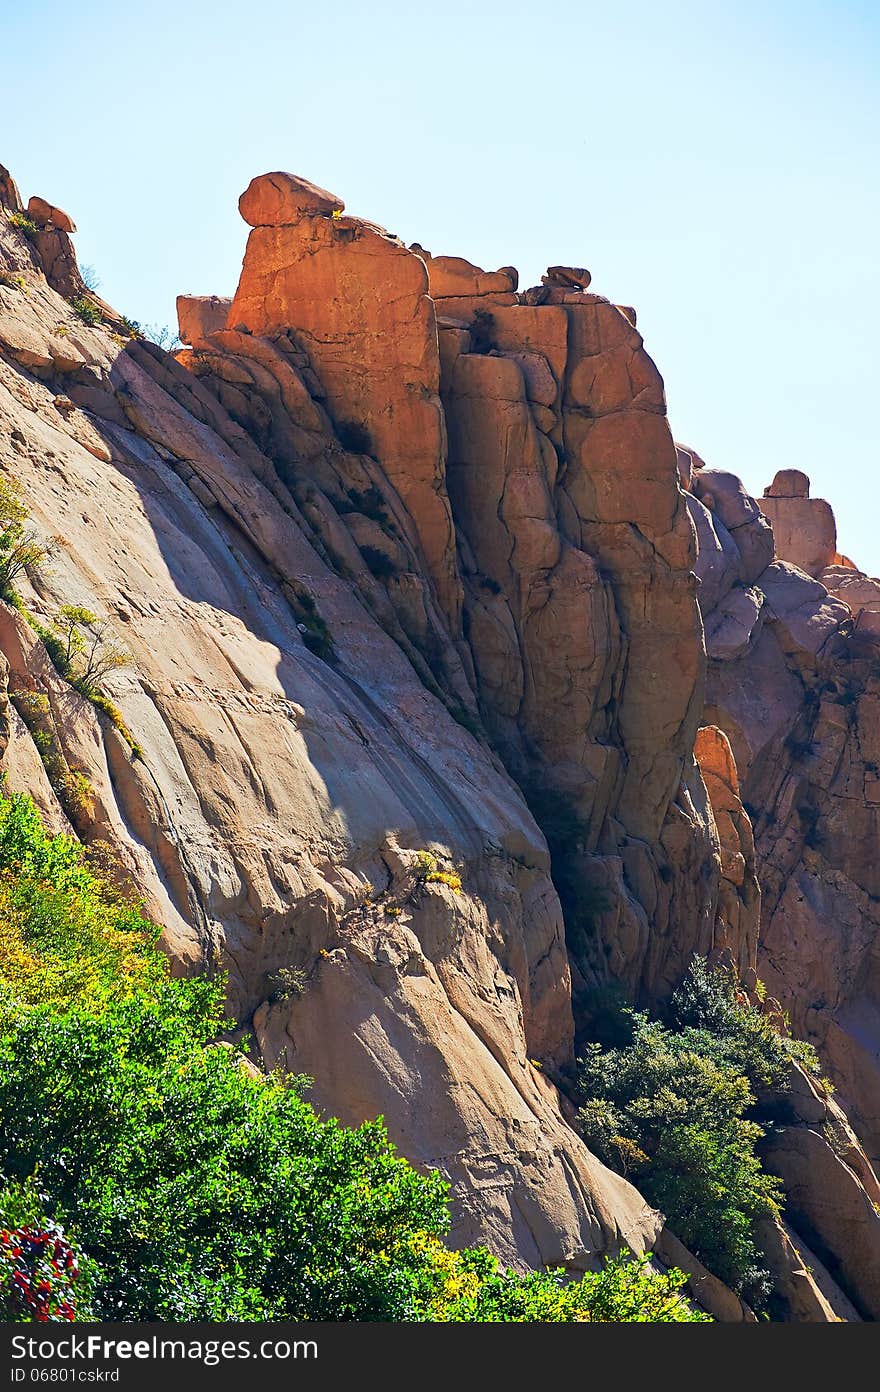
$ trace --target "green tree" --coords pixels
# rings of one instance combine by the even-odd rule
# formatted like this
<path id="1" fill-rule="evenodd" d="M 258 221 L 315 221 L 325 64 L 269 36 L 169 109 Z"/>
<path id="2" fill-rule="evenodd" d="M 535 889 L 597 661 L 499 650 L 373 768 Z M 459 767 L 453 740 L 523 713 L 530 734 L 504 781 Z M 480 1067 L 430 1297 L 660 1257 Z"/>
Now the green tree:
<path id="1" fill-rule="evenodd" d="M 758 1306 L 770 1291 L 770 1279 L 753 1231 L 758 1218 L 779 1213 L 783 1195 L 778 1181 L 763 1170 L 755 1147 L 765 1131 L 751 1116 L 755 1102 L 753 1084 L 779 1078 L 783 1059 L 790 1057 L 775 1032 L 744 1016 L 748 1006 L 738 1006 L 732 980 L 705 981 L 705 964 L 699 964 L 673 1004 L 672 1014 L 685 1027 L 673 1030 L 635 1010 L 623 1011 L 631 1033 L 627 1044 L 607 1049 L 595 1043 L 585 1050 L 580 1067 L 581 1106 L 579 1116 L 585 1141 L 609 1164 L 632 1177 L 646 1197 L 666 1214 L 671 1226 L 714 1273 Z"/>
<path id="2" fill-rule="evenodd" d="M 22 573 L 30 568 L 37 568 L 49 558 L 52 552 L 52 545 L 41 541 L 35 531 L 27 526 L 28 510 L 22 499 L 19 486 L 12 480 L 0 472 L 0 597 L 11 599 L 15 581 Z"/>

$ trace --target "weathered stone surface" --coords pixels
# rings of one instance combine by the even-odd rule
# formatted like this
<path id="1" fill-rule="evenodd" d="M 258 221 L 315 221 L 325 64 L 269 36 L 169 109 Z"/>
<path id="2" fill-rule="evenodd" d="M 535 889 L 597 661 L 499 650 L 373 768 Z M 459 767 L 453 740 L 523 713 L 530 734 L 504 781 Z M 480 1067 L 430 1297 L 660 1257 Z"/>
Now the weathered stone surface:
<path id="1" fill-rule="evenodd" d="M 542 276 L 542 283 L 548 284 L 552 286 L 560 286 L 566 289 L 586 290 L 590 284 L 592 279 L 590 271 L 583 267 L 561 266 L 549 266 L 546 275 Z"/>
<path id="2" fill-rule="evenodd" d="M 724 732 L 715 726 L 704 726 L 697 731 L 694 752 L 708 794 L 717 833 L 721 870 L 712 946 L 714 952 L 726 951 L 741 973 L 747 975 L 755 961 L 760 920 L 761 897 L 752 827 L 741 801 L 737 768 L 730 742 Z"/>
<path id="3" fill-rule="evenodd" d="M 23 212 L 23 206 L 17 184 L 7 168 L 0 164 L 0 205 L 14 212 Z"/>
<path id="4" fill-rule="evenodd" d="M 278 171 L 255 177 L 239 199 L 239 210 L 243 219 L 253 227 L 282 225 L 297 222 L 302 216 L 327 215 L 344 209 L 344 202 L 333 194 L 300 177 L 286 172 Z"/>
<path id="5" fill-rule="evenodd" d="M 212 295 L 206 296 L 178 295 L 176 303 L 180 339 L 182 343 L 198 347 L 208 335 L 226 329 L 232 299 Z"/>
<path id="6" fill-rule="evenodd" d="M 871 614 L 880 613 L 880 580 L 869 577 L 851 565 L 845 566 L 836 564 L 825 568 L 820 573 L 818 579 L 835 598 L 846 604 L 855 617 L 866 611 Z"/>
<path id="7" fill-rule="evenodd" d="M 775 561 L 760 577 L 758 583 L 765 597 L 765 617 L 776 625 L 783 651 L 793 656 L 801 655 L 809 659 L 815 659 L 828 641 L 849 617 L 849 611 L 845 605 L 831 597 L 822 585 L 794 566 L 782 561 Z"/>
<path id="8" fill-rule="evenodd" d="M 460 621 L 461 589 L 458 575 L 451 513 L 445 487 L 446 432 L 439 396 L 439 357 L 434 306 L 428 295 L 425 263 L 396 239 L 357 219 L 307 216 L 294 226 L 259 226 L 250 234 L 241 280 L 227 321 L 231 327 L 243 326 L 253 334 L 267 334 L 281 327 L 294 328 L 304 341 L 326 395 L 326 404 L 345 445 L 376 457 L 414 519 L 430 573 L 455 633 Z"/>
<path id="9" fill-rule="evenodd" d="M 770 1141 L 765 1150 L 766 1163 L 784 1179 L 790 1214 L 797 1225 L 803 1224 L 813 1235 L 812 1243 L 833 1277 L 865 1319 L 880 1319 L 880 1214 L 854 1171 L 837 1155 L 823 1132 L 808 1126 L 786 1127 Z"/>
<path id="10" fill-rule="evenodd" d="M 95 808 L 79 834 L 112 843 L 135 880 L 176 961 L 191 968 L 216 953 L 230 972 L 230 1005 L 239 1018 L 277 1019 L 270 978 L 281 966 L 300 966 L 315 976 L 313 1036 L 291 1016 L 281 1022 L 285 1048 L 297 1070 L 321 1048 L 322 1103 L 351 1119 L 382 1112 L 398 1142 L 419 1126 L 414 1156 L 445 1164 L 460 1190 L 459 1233 L 480 1235 L 516 1265 L 562 1261 L 579 1270 L 622 1242 L 639 1249 L 650 1245 L 661 1221 L 631 1186 L 599 1165 L 563 1120 L 555 1090 L 527 1060 L 566 1061 L 572 1050 L 570 987 L 558 901 L 549 876 L 547 848 L 517 790 L 493 756 L 449 715 L 401 649 L 312 546 L 316 535 L 267 458 L 199 380 L 151 344 L 117 342 L 108 330 L 81 328 L 88 397 L 104 450 L 102 459 L 81 444 L 74 409 L 58 410 L 56 389 L 20 372 L 11 354 L 0 348 L 0 458 L 21 483 L 39 533 L 63 535 L 65 545 L 29 606 L 46 618 L 62 603 L 80 602 L 108 615 L 135 662 L 107 684 L 145 753 L 135 762 L 113 728 L 58 678 L 21 616 L 0 606 L 0 643 L 10 684 L 51 691 L 64 750 L 91 778 Z M 285 403 L 293 428 L 318 436 L 325 420 L 279 343 L 229 331 L 213 336 L 228 375 L 263 372 L 269 417 Z M 11 717 L 5 764 L 14 786 L 25 786 L 60 816 L 33 747 Z M 46 326 L 70 312 L 43 282 L 37 294 L 17 298 L 15 343 L 45 339 Z M 409 867 L 425 845 L 461 868 L 463 891 L 416 887 Z M 368 882 L 402 900 L 401 922 L 363 908 Z M 333 639 L 333 661 L 325 661 L 304 642 L 317 615 Z M 369 999 L 388 1038 L 384 1073 L 362 1012 Z M 499 357 L 492 368 L 524 382 L 519 368 Z M 327 448 L 342 468 L 345 460 L 329 431 Z M 263 1037 L 270 1055 L 277 1038 L 267 1022 Z"/>
<path id="11" fill-rule="evenodd" d="M 836 525 L 833 513 L 828 503 L 820 499 L 812 499 L 803 494 L 778 494 L 763 497 L 760 501 L 761 508 L 773 526 L 777 557 L 797 566 L 811 576 L 818 576 L 823 569 L 832 564 L 837 553 Z"/>
<path id="12" fill-rule="evenodd" d="M 807 475 L 800 470 L 786 469 L 777 472 L 772 482 L 764 491 L 764 497 L 779 498 L 809 498 L 810 481 Z"/>
<path id="13" fill-rule="evenodd" d="M 429 293 L 435 300 L 452 297 L 457 298 L 495 294 L 508 294 L 515 290 L 514 277 L 508 268 L 494 272 L 486 272 L 463 258 L 446 256 L 430 257 L 423 253 L 428 271 Z"/>

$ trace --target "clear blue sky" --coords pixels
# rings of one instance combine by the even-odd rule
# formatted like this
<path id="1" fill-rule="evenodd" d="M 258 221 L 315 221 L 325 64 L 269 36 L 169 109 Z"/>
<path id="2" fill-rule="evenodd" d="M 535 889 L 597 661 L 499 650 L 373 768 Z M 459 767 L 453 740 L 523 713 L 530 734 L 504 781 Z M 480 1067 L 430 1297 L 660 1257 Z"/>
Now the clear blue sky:
<path id="1" fill-rule="evenodd" d="M 587 264 L 597 291 L 637 307 L 647 345 L 665 377 L 673 431 L 714 465 L 735 470 L 759 493 L 778 467 L 803 467 L 837 512 L 841 547 L 872 573 L 880 572 L 877 384 L 880 6 L 873 0 L 734 0 L 722 3 L 448 0 L 426 5 L 376 0 L 215 0 L 153 0 L 144 6 L 31 0 L 5 9 L 1 154 L 27 195 L 38 192 L 73 213 L 80 259 L 97 267 L 104 297 L 143 323 L 174 323 L 174 297 L 180 291 L 230 293 L 236 283 L 247 230 L 237 214 L 237 197 L 254 174 L 282 167 L 338 192 L 349 208 L 438 253 L 464 255 L 489 268 L 516 263 L 524 286 L 535 282 L 549 262 Z"/>

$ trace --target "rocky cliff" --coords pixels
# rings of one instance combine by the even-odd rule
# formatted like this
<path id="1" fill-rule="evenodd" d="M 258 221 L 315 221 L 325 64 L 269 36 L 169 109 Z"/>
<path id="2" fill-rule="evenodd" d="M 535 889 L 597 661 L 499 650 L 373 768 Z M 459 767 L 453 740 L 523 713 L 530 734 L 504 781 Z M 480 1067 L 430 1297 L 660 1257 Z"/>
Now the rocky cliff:
<path id="1" fill-rule="evenodd" d="M 38 198 L 25 211 L 10 175 L 0 169 L 0 464 L 20 484 L 39 538 L 55 538 L 53 557 L 18 583 L 27 610 L 0 608 L 3 762 L 9 779 L 135 881 L 179 970 L 226 971 L 231 1014 L 254 1035 L 263 1063 L 313 1075 L 315 1104 L 352 1123 L 381 1112 L 403 1153 L 452 1179 L 457 1241 L 481 1240 L 513 1264 L 583 1269 L 623 1243 L 687 1266 L 697 1298 L 725 1320 L 751 1313 L 688 1255 L 633 1186 L 598 1162 L 577 1135 L 567 1094 L 575 1048 L 610 986 L 642 1006 L 662 1006 L 695 953 L 732 962 L 749 992 L 761 977 L 799 1035 L 815 1043 L 837 1091 L 834 1102 L 796 1071 L 765 1159 L 787 1186 L 786 1221 L 765 1238 L 779 1297 L 790 1319 L 878 1318 L 880 1304 L 880 1192 L 871 1161 L 880 1153 L 880 978 L 875 960 L 880 774 L 880 587 L 837 553 L 832 514 L 794 470 L 781 472 L 760 501 L 671 437 L 661 376 L 644 349 L 634 311 L 592 292 L 585 268 L 551 266 L 539 286 L 520 291 L 514 267 L 487 272 L 456 256 L 434 256 L 347 212 L 337 196 L 286 173 L 255 178 L 239 203 L 250 233 L 235 297 L 180 296 L 181 351 L 170 357 L 85 287 L 75 265 L 69 216 Z M 133 660 L 105 680 L 116 722 L 58 676 L 39 634 L 67 604 L 96 612 Z"/>

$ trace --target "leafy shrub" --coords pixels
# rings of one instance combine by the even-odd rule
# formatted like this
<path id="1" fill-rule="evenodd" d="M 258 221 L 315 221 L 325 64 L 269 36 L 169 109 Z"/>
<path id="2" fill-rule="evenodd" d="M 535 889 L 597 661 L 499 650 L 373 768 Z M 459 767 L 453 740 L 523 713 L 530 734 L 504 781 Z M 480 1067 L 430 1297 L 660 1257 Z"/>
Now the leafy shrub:
<path id="1" fill-rule="evenodd" d="M 102 314 L 98 306 L 85 296 L 74 296 L 68 301 L 74 314 L 86 325 L 93 326 L 102 322 Z"/>
<path id="2" fill-rule="evenodd" d="M 107 621 L 81 606 L 62 606 L 51 625 L 40 624 L 17 596 L 11 591 L 9 598 L 24 616 L 43 644 L 56 671 L 108 718 L 128 745 L 134 758 L 143 758 L 143 750 L 130 731 L 120 711 L 101 689 L 99 682 L 112 672 L 130 665 L 132 659 L 128 653 L 114 642 Z"/>
<path id="3" fill-rule="evenodd" d="M 753 1091 L 784 1088 L 792 1062 L 797 1062 L 813 1075 L 819 1076 L 821 1068 L 815 1049 L 808 1042 L 795 1039 L 781 1029 L 776 1021 L 763 1010 L 750 1006 L 732 971 L 722 966 L 710 968 L 705 958 L 697 956 L 693 960 L 686 976 L 670 1002 L 670 1024 L 680 1030 L 694 1032 L 689 1036 L 695 1045 L 719 1062 L 728 1064 L 744 1075 Z M 758 981 L 756 995 L 766 997 L 766 985 Z"/>
<path id="4" fill-rule="evenodd" d="M 647 1199 L 665 1212 L 672 1227 L 714 1273 L 759 1307 L 766 1300 L 771 1282 L 753 1233 L 757 1219 L 778 1213 L 784 1197 L 778 1181 L 763 1171 L 755 1147 L 766 1132 L 754 1119 L 755 1090 L 783 1086 L 793 1058 L 818 1072 L 818 1063 L 810 1047 L 781 1035 L 768 1017 L 748 1004 L 730 971 L 709 969 L 704 959 L 697 958 L 671 1003 L 669 1026 L 625 1006 L 620 1016 L 628 1032 L 627 1042 L 609 1049 L 595 1043 L 586 1049 L 580 1065 L 581 1107 L 579 1117 L 585 1140 L 609 1165 L 633 1177 Z"/>
<path id="5" fill-rule="evenodd" d="M 637 1259 L 626 1256 L 606 1260 L 603 1271 L 586 1275 L 578 1281 L 566 1281 L 561 1272 L 536 1272 L 522 1277 L 500 1268 L 496 1259 L 483 1249 L 452 1253 L 432 1237 L 420 1235 L 417 1244 L 430 1256 L 434 1268 L 433 1289 L 423 1300 L 423 1318 L 441 1322 L 710 1322 L 709 1317 L 690 1308 L 679 1294 L 687 1278 L 679 1270 L 662 1274 L 652 1269 L 649 1254 Z"/>
<path id="6" fill-rule="evenodd" d="M 0 1174 L 0 1226 L 8 1238 L 7 1268 L 24 1256 L 24 1277 L 43 1304 L 33 1309 L 0 1283 L 10 1317 L 136 1320 L 586 1320 L 688 1321 L 700 1318 L 678 1296 L 684 1276 L 652 1272 L 646 1261 L 619 1261 L 581 1282 L 565 1283 L 560 1273 L 504 1274 L 486 1251 L 449 1252 L 441 1239 L 448 1226 L 447 1186 L 437 1173 L 420 1174 L 394 1153 L 380 1121 L 349 1130 L 318 1117 L 299 1095 L 302 1086 L 251 1077 L 232 1049 L 210 1047 L 221 1027 L 221 982 L 173 979 L 136 902 L 101 883 L 72 839 L 47 835 L 29 798 L 0 798 Z"/>
<path id="7" fill-rule="evenodd" d="M 494 336 L 495 328 L 493 315 L 488 310 L 478 309 L 474 315 L 470 328 L 471 344 L 471 352 L 485 354 L 490 352 L 494 345 Z"/>
<path id="8" fill-rule="evenodd" d="M 391 525 L 386 502 L 379 488 L 372 483 L 365 489 L 350 488 L 346 490 L 346 499 L 333 499 L 333 506 L 341 516 L 357 512 L 385 525 Z"/>
<path id="9" fill-rule="evenodd" d="M 332 663 L 336 657 L 335 645 L 329 628 L 319 611 L 313 595 L 300 584 L 291 583 L 284 587 L 297 622 L 296 626 L 306 647 L 325 662 Z"/>
<path id="10" fill-rule="evenodd" d="M 16 211 L 10 211 L 7 216 L 10 223 L 24 233 L 29 240 L 33 240 L 39 230 L 35 221 L 27 213 Z"/>

